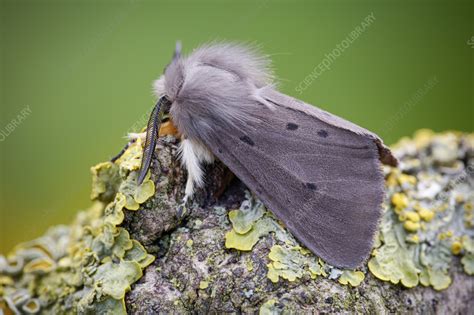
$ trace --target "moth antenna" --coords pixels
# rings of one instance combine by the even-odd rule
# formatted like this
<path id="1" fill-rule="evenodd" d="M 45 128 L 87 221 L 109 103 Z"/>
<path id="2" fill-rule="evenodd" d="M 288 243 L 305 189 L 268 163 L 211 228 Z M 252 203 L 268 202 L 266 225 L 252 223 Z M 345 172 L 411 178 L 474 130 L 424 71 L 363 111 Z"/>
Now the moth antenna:
<path id="1" fill-rule="evenodd" d="M 176 59 L 181 57 L 182 48 L 182 44 L 180 40 L 178 40 L 176 41 L 175 50 L 173 55 L 173 59 Z"/>
<path id="2" fill-rule="evenodd" d="M 138 185 L 142 184 L 150 166 L 154 153 L 155 148 L 158 135 L 159 128 L 161 123 L 161 119 L 164 113 L 165 105 L 169 105 L 169 100 L 164 96 L 159 99 L 152 112 L 148 121 L 146 135 L 145 143 L 138 179 Z"/>

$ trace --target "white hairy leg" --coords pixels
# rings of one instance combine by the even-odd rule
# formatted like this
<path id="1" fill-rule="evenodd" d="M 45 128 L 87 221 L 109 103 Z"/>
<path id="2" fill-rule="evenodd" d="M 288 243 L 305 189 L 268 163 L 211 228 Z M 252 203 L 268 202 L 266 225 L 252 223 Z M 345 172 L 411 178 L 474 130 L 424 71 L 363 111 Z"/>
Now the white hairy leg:
<path id="1" fill-rule="evenodd" d="M 189 198 L 191 198 L 195 190 L 195 187 L 202 187 L 204 183 L 204 173 L 202 167 L 203 162 L 207 163 L 211 163 L 214 161 L 214 157 L 210 150 L 198 141 L 187 139 L 183 139 L 180 146 L 179 151 L 182 166 L 186 168 L 188 175 L 185 191 L 185 196 L 183 202 L 186 203 Z"/>

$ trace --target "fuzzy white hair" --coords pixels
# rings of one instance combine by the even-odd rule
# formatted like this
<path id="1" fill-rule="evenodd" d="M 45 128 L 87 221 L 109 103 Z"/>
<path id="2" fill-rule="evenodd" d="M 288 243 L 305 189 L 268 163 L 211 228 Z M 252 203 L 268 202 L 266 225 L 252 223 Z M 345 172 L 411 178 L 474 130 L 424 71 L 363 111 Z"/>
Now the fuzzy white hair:
<path id="1" fill-rule="evenodd" d="M 190 139 L 182 139 L 178 152 L 180 157 L 182 166 L 186 169 L 188 174 L 185 192 L 184 202 L 185 202 L 194 195 L 195 187 L 202 187 L 204 184 L 204 173 L 202 167 L 202 163 L 214 163 L 214 156 L 208 148 L 198 141 Z"/>

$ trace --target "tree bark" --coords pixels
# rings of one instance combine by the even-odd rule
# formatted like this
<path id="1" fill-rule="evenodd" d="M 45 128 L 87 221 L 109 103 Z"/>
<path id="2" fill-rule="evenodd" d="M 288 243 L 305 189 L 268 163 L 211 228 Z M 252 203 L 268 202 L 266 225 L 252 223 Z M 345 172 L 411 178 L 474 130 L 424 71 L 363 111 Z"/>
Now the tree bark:
<path id="1" fill-rule="evenodd" d="M 467 313 L 474 309 L 474 278 L 464 273 L 456 256 L 450 272 L 452 283 L 446 290 L 439 291 L 419 285 L 411 289 L 377 279 L 364 267 L 365 279 L 360 286 L 352 287 L 321 276 L 314 280 L 306 274 L 292 282 L 281 279 L 275 284 L 267 276 L 270 250 L 277 242 L 274 232 L 264 235 L 250 252 L 225 248 L 225 234 L 233 228 L 228 218 L 228 210 L 237 209 L 246 198 L 246 187 L 237 178 L 233 179 L 223 195 L 215 196 L 228 181 L 228 170 L 220 163 L 207 167 L 207 186 L 197 192 L 194 202 L 184 210 L 180 205 L 185 183 L 185 175 L 176 158 L 176 142 L 169 138 L 160 142 L 152 168 L 153 180 L 158 183 L 156 195 L 145 204 L 145 209 L 135 212 L 127 212 L 125 226 L 133 238 L 138 239 L 157 260 L 145 270 L 144 277 L 136 283 L 126 297 L 127 310 L 133 314 L 170 313 L 277 313 L 284 312 L 297 314 L 310 312 L 345 313 L 363 312 L 372 313 Z"/>

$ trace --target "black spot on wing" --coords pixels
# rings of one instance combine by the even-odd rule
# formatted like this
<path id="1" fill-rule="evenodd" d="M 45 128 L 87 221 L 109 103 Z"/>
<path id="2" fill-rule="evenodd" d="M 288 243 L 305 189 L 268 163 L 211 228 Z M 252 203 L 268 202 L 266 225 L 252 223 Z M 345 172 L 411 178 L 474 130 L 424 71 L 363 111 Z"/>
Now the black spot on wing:
<path id="1" fill-rule="evenodd" d="M 299 126 L 297 124 L 293 123 L 288 123 L 286 127 L 287 130 L 294 130 L 298 129 Z"/>
<path id="2" fill-rule="evenodd" d="M 241 136 L 239 139 L 245 143 L 251 146 L 254 146 L 255 144 L 253 140 L 249 137 L 246 134 L 245 136 Z"/>
<path id="3" fill-rule="evenodd" d="M 311 190 L 315 190 L 317 189 L 317 185 L 314 183 L 306 183 L 303 185 L 307 188 Z"/>
<path id="4" fill-rule="evenodd" d="M 328 136 L 328 132 L 325 130 L 321 130 L 317 132 L 318 136 L 322 137 L 323 138 L 329 137 Z"/>

